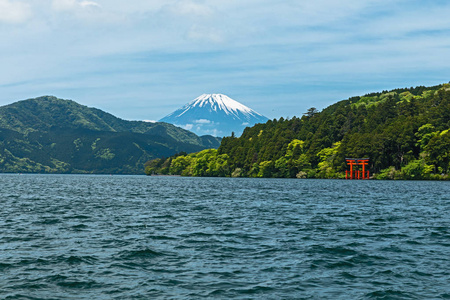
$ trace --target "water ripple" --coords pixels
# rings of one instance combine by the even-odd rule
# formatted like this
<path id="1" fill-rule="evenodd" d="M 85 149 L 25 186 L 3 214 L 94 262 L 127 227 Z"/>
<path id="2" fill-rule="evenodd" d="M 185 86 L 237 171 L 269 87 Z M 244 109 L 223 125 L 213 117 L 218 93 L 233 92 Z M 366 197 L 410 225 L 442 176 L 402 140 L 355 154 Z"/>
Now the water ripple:
<path id="1" fill-rule="evenodd" d="M 0 299 L 7 299 L 253 299 L 449 299 L 450 265 L 448 254 L 450 243 L 450 187 L 449 182 L 401 182 L 318 180 L 240 179 L 121 176 L 37 175 L 0 175 L 2 209 L 0 213 Z"/>

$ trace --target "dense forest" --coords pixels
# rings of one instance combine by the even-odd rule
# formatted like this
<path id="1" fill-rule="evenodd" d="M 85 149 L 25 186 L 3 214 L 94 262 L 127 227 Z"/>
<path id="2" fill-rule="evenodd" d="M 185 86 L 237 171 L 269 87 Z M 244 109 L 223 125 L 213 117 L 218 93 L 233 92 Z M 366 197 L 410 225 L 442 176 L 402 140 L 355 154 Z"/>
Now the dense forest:
<path id="1" fill-rule="evenodd" d="M 50 96 L 39 97 L 39 98 L 24 100 L 0 107 L 0 172 L 7 173 L 87 173 L 128 174 L 143 174 L 143 164 L 150 159 L 172 155 L 180 151 L 195 152 L 208 148 L 217 148 L 220 144 L 219 139 L 211 136 L 198 136 L 193 133 L 166 123 L 154 123 L 123 120 L 101 110 L 84 106 L 73 101 L 60 99 Z"/>
<path id="2" fill-rule="evenodd" d="M 169 158 L 157 159 L 147 162 L 145 168 L 146 174 L 167 174 L 189 176 L 273 177 L 284 178 L 345 178 L 346 157 L 360 158 L 365 157 L 370 158 L 369 169 L 374 179 L 449 179 L 450 149 L 450 83 L 436 86 L 398 89 L 349 98 L 328 107 L 320 112 L 311 107 L 303 116 L 290 119 L 271 120 L 264 124 L 258 124 L 245 130 L 241 137 L 227 137 L 223 139 L 219 148 L 206 150 L 192 154 L 180 153 Z"/>

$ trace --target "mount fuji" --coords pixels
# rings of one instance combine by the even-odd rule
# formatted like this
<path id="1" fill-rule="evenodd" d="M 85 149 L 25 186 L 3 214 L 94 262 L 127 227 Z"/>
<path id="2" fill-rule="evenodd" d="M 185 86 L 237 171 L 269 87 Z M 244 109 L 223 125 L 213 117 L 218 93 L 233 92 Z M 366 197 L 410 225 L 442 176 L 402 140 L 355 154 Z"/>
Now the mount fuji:
<path id="1" fill-rule="evenodd" d="M 229 136 L 234 132 L 236 136 L 240 136 L 246 127 L 255 125 L 257 123 L 265 123 L 269 119 L 244 105 L 222 94 L 203 94 L 186 105 L 163 118 L 159 121 L 172 124 L 191 131 L 199 135 L 211 135 L 220 137 Z"/>

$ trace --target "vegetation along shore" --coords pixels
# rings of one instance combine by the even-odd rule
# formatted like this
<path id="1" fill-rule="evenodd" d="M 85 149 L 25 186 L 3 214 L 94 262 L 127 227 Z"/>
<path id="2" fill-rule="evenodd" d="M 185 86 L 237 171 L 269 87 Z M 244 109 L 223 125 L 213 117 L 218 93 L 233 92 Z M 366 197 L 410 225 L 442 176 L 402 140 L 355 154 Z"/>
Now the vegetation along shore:
<path id="1" fill-rule="evenodd" d="M 145 174 L 164 174 L 190 176 L 251 177 L 296 178 L 345 178 L 346 157 L 370 157 L 369 168 L 375 179 L 422 179 L 449 180 L 450 158 L 450 83 L 436 86 L 398 89 L 354 97 L 336 103 L 319 112 L 313 107 L 301 117 L 275 119 L 246 129 L 240 137 L 224 137 L 218 149 L 209 149 L 190 154 L 181 153 L 165 158 L 150 160 L 145 165 Z"/>

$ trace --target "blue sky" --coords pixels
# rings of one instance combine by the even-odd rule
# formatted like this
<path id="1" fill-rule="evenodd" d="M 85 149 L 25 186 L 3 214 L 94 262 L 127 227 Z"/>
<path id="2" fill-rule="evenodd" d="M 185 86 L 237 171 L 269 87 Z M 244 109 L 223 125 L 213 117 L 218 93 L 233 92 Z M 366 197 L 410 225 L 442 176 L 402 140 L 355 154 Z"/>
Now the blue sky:
<path id="1" fill-rule="evenodd" d="M 370 92 L 420 85 L 433 85 L 450 82 L 450 1 L 351 0 L 281 1 L 267 0 L 226 1 L 220 0 L 119 0 L 0 0 L 0 105 L 43 95 L 52 95 L 104 110 L 124 119 L 137 120 L 157 120 L 204 93 L 223 93 L 270 118 L 299 116 L 310 107 L 321 109 L 340 100 Z"/>

